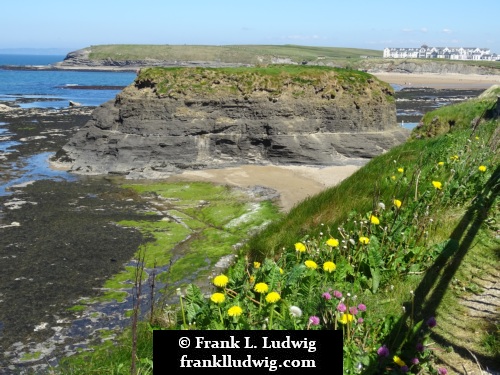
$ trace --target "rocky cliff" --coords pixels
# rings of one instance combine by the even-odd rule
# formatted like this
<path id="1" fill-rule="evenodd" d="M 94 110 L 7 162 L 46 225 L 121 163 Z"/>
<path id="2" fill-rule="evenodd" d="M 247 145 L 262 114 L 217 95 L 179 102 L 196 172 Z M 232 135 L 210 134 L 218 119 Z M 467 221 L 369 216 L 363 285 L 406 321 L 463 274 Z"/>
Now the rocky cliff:
<path id="1" fill-rule="evenodd" d="M 328 165 L 345 164 L 347 158 L 372 158 L 406 139 L 409 133 L 397 126 L 395 103 L 391 86 L 366 73 L 324 67 L 274 66 L 266 68 L 232 68 L 220 69 L 198 68 L 149 68 L 141 71 L 134 83 L 122 91 L 115 99 L 97 108 L 93 113 L 92 118 L 55 156 L 59 162 L 69 163 L 73 172 L 93 174 L 111 173 L 127 175 L 131 177 L 158 177 L 188 168 L 222 167 L 246 163 L 263 164 L 295 164 Z"/>

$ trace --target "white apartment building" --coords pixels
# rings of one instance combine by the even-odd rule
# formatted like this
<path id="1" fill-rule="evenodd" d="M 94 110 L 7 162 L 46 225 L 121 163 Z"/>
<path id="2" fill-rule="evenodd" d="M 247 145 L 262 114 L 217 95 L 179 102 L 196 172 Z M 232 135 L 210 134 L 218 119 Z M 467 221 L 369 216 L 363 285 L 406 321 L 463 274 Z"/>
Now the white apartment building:
<path id="1" fill-rule="evenodd" d="M 459 47 L 461 48 L 439 47 L 429 47 L 424 45 L 419 48 L 385 48 L 383 52 L 383 57 L 386 58 L 437 58 L 457 60 L 477 60 L 500 61 L 500 56 L 494 53 L 491 53 L 490 49 L 486 48 L 479 48 L 475 47 L 471 48 Z"/>

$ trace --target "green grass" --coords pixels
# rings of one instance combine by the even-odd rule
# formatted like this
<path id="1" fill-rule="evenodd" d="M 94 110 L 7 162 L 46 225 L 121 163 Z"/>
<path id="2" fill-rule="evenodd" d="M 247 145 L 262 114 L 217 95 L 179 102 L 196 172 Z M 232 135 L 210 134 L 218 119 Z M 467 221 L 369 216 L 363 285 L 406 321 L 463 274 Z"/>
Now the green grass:
<path id="1" fill-rule="evenodd" d="M 197 45 L 99 45 L 91 47 L 90 59 L 102 59 L 111 58 L 117 60 L 128 60 L 153 59 L 171 61 L 219 61 L 229 63 L 260 64 L 266 64 L 277 58 L 287 58 L 297 63 L 321 61 L 326 62 L 333 60 L 354 60 L 359 59 L 363 56 L 382 57 L 382 51 L 365 49 L 326 47 L 316 47 L 292 45 L 233 45 L 219 46 Z"/>
<path id="2" fill-rule="evenodd" d="M 338 106 L 343 99 L 352 104 L 352 98 L 371 100 L 375 98 L 393 102 L 393 91 L 390 85 L 363 71 L 319 66 L 287 65 L 269 65 L 271 66 L 219 68 L 143 68 L 135 81 L 135 86 L 141 88 L 146 87 L 153 88 L 157 96 L 177 98 L 183 97 L 196 98 L 200 95 L 207 97 L 219 98 L 225 96 L 236 96 L 246 101 L 249 97 L 258 97 L 265 95 L 269 98 L 276 98 L 282 95 L 290 95 L 295 98 L 305 98 L 318 101 L 328 101 L 335 99 Z"/>

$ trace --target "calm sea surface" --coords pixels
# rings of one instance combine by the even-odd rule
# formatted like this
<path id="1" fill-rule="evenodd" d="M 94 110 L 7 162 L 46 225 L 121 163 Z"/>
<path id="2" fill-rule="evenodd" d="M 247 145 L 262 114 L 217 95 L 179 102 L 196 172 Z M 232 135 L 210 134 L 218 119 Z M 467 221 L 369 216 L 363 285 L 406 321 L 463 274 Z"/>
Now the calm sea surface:
<path id="1" fill-rule="evenodd" d="M 115 97 L 120 90 L 71 89 L 72 86 L 126 86 L 132 83 L 137 74 L 130 72 L 97 72 L 63 71 L 10 70 L 0 69 L 0 101 L 15 101 L 23 98 L 36 99 L 27 103 L 21 103 L 21 107 L 30 107 L 53 108 L 67 107 L 70 100 L 77 102 L 85 106 L 97 106 Z M 65 56 L 49 55 L 0 55 L 0 66 L 9 65 L 49 65 L 63 60 Z M 36 101 L 38 97 L 41 101 Z"/>

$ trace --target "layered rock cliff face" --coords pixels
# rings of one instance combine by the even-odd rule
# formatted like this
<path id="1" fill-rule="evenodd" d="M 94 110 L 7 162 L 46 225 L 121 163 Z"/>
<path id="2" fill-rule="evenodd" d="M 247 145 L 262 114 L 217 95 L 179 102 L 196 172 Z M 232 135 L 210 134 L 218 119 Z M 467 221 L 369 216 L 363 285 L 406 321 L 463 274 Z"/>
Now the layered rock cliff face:
<path id="1" fill-rule="evenodd" d="M 408 132 L 397 125 L 395 103 L 392 90 L 387 84 L 366 73 L 329 68 L 292 66 L 282 66 L 269 68 L 237 68 L 217 69 L 195 68 L 152 68 L 143 70 L 132 85 L 123 90 L 115 99 L 94 110 L 91 120 L 56 155 L 57 161 L 69 163 L 73 172 L 93 174 L 111 173 L 127 175 L 131 177 L 158 177 L 184 169 L 223 167 L 240 164 L 284 164 L 341 165 L 351 158 L 371 158 L 407 139 Z"/>

